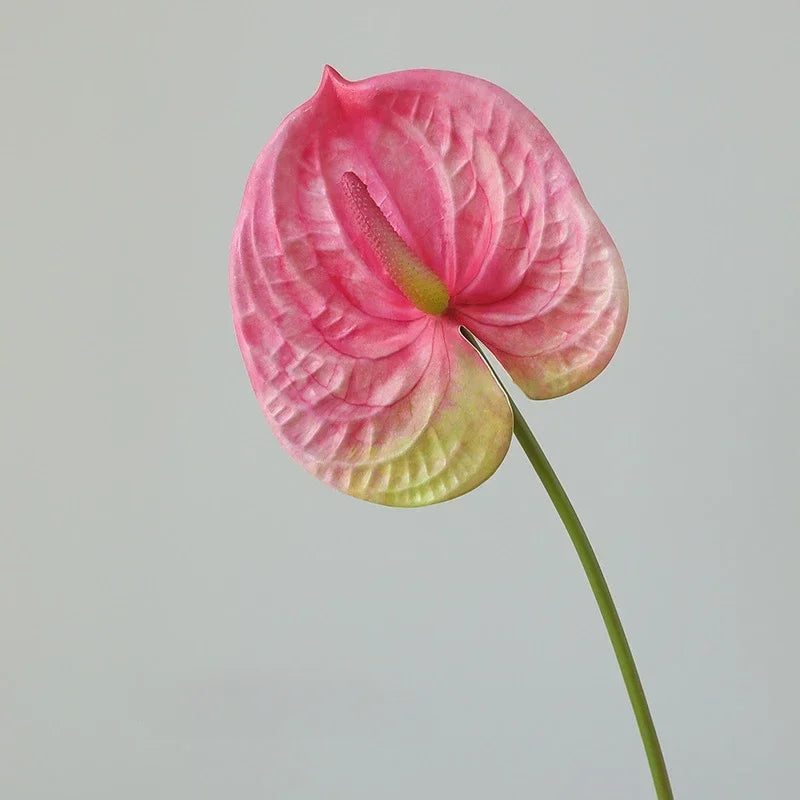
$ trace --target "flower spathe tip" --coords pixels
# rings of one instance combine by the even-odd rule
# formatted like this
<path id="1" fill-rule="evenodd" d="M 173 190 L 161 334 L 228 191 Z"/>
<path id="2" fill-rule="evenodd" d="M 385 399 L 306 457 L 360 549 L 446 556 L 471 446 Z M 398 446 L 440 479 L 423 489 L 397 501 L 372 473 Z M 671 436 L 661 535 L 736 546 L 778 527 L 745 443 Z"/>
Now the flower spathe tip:
<path id="1" fill-rule="evenodd" d="M 351 82 L 345 79 L 335 68 L 326 63 L 323 69 L 320 84 L 318 88 L 317 93 L 330 89 L 337 91 L 342 89 L 351 84 Z"/>

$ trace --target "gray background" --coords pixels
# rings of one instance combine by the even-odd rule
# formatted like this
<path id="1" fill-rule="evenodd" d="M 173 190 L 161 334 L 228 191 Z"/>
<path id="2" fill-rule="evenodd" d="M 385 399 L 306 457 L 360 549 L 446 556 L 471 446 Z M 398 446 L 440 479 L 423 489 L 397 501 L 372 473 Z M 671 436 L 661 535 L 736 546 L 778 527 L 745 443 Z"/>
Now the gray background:
<path id="1" fill-rule="evenodd" d="M 456 501 L 410 513 L 357 502 L 316 482 L 282 452 L 259 414 L 234 341 L 227 297 L 227 248 L 249 166 L 284 115 L 314 92 L 325 61 L 352 79 L 410 66 L 449 68 L 485 77 L 512 91 L 539 115 L 560 143 L 626 260 L 632 311 L 622 346 L 608 370 L 590 386 L 557 402 L 521 402 L 586 522 L 628 629 L 679 798 L 783 798 L 795 796 L 798 735 L 798 334 L 798 14 L 795 2 L 490 3 L 475 12 L 450 1 L 214 4 L 135 2 L 19 3 L 3 12 L 0 54 L 2 81 L 2 546 L 0 564 L 0 796 L 13 800 L 48 798 L 222 798 L 644 798 L 652 796 L 646 764 L 610 646 L 571 545 L 517 446 L 488 484 Z"/>

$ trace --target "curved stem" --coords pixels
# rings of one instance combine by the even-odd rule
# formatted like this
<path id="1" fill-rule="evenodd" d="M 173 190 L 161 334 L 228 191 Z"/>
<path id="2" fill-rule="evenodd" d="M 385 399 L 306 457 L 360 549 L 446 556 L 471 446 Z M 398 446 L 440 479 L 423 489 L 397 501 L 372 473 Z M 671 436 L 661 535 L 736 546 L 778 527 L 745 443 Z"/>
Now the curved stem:
<path id="1" fill-rule="evenodd" d="M 665 763 L 655 728 L 636 666 L 621 622 L 600 566 L 583 527 L 563 487 L 529 427 L 510 397 L 514 418 L 514 433 L 542 482 L 568 532 L 585 572 L 594 595 L 611 641 L 633 709 L 652 775 L 657 797 L 661 800 L 672 800 L 673 796 Z"/>
<path id="2" fill-rule="evenodd" d="M 584 569 L 604 622 L 617 659 L 638 726 L 650 768 L 658 800 L 674 800 L 665 763 L 653 721 L 633 657 L 617 611 L 598 561 L 582 525 L 562 485 L 532 432 L 507 390 L 503 386 L 513 411 L 514 433 L 545 488 L 569 535 Z M 462 332 L 489 364 L 478 343 L 469 331 L 462 327 Z M 501 385 L 495 370 L 489 365 Z"/>

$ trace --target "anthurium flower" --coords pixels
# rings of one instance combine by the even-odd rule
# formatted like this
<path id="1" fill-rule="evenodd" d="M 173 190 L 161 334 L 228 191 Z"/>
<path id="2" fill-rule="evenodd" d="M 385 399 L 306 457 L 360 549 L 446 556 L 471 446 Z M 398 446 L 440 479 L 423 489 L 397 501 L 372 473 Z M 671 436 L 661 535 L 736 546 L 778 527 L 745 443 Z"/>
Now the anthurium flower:
<path id="1" fill-rule="evenodd" d="M 452 72 L 413 69 L 349 83 L 328 66 L 316 95 L 286 118 L 258 158 L 249 177 L 232 243 L 230 273 L 235 329 L 252 385 L 273 431 L 292 456 L 324 482 L 360 498 L 391 505 L 412 506 L 444 501 L 476 487 L 496 470 L 509 447 L 513 422 L 508 399 L 478 352 L 462 335 L 462 326 L 487 346 L 529 398 L 554 398 L 586 384 L 605 367 L 619 343 L 627 313 L 627 288 L 622 264 L 612 240 L 587 201 L 565 157 L 539 120 L 516 99 L 492 83 Z"/>

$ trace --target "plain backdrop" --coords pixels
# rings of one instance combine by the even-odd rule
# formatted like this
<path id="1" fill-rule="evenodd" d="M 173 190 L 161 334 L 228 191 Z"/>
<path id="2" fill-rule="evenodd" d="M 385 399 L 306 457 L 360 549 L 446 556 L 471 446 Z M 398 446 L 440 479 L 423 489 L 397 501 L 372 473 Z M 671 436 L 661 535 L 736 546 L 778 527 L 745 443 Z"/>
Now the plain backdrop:
<path id="1" fill-rule="evenodd" d="M 281 451 L 260 414 L 234 341 L 227 290 L 228 245 L 249 167 L 282 118 L 314 92 L 326 62 L 350 79 L 411 67 L 447 68 L 487 78 L 514 93 L 543 120 L 564 150 L 626 261 L 631 291 L 630 323 L 613 363 L 595 382 L 567 398 L 536 404 L 515 394 L 571 494 L 604 566 L 640 667 L 678 799 L 729 800 L 795 797 L 800 699 L 798 492 L 800 285 L 798 209 L 798 5 L 794 2 L 454 2 L 88 2 L 4 5 L 0 30 L 2 455 L 0 559 L 0 796 L 8 800 L 208 800 L 220 798 L 391 800 L 414 798 L 652 798 L 647 766 L 616 663 L 579 563 L 543 491 L 515 443 L 497 474 L 474 493 L 436 507 L 406 512 L 358 502 L 319 483 Z"/>

